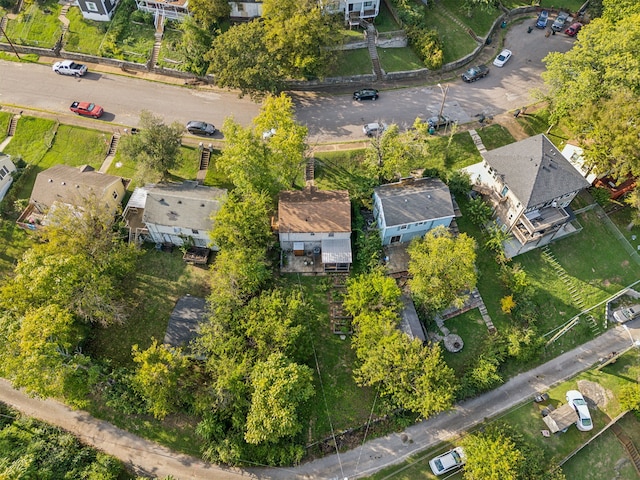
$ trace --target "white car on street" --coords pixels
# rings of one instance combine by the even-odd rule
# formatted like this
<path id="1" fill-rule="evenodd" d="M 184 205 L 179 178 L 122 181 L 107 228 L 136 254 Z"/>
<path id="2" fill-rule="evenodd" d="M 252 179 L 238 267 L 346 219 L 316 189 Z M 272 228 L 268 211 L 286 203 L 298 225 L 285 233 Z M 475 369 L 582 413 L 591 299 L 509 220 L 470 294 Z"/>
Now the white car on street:
<path id="1" fill-rule="evenodd" d="M 441 475 L 463 466 L 466 459 L 464 451 L 462 447 L 457 447 L 449 451 L 430 460 L 429 464 L 432 471 L 435 475 Z"/>
<path id="2" fill-rule="evenodd" d="M 65 61 L 60 61 L 53 64 L 52 69 L 55 73 L 65 75 L 72 75 L 77 77 L 85 75 L 87 73 L 87 69 L 86 65 L 76 63 L 70 60 L 63 60 Z"/>
<path id="3" fill-rule="evenodd" d="M 494 66 L 499 67 L 503 67 L 506 63 L 511 57 L 512 53 L 509 49 L 505 49 L 501 51 L 501 52 L 496 58 L 493 63 Z"/>
<path id="4" fill-rule="evenodd" d="M 581 393 L 576 390 L 571 390 L 566 392 L 566 397 L 567 403 L 573 407 L 578 416 L 578 420 L 576 423 L 576 427 L 581 431 L 588 431 L 593 429 L 593 425 L 588 406 Z"/>

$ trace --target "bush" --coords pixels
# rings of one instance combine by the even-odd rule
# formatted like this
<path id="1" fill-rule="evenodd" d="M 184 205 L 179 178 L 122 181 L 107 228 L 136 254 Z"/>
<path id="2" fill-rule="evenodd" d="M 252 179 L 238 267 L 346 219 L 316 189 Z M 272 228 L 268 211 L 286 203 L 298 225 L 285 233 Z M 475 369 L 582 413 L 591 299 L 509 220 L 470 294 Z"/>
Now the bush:
<path id="1" fill-rule="evenodd" d="M 427 68 L 432 70 L 436 70 L 442 67 L 444 58 L 443 45 L 438 35 L 437 31 L 418 27 L 409 27 L 407 30 L 407 35 L 410 43 Z"/>

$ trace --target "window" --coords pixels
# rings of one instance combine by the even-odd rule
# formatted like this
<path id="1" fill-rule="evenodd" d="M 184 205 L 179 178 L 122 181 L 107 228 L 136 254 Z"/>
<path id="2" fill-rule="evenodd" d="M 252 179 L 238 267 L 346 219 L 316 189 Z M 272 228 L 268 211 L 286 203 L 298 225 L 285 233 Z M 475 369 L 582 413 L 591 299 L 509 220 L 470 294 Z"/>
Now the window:
<path id="1" fill-rule="evenodd" d="M 332 232 L 330 233 L 328 233 L 328 237 L 334 237 L 334 233 Z"/>
<path id="2" fill-rule="evenodd" d="M 0 180 L 3 180 L 5 176 L 9 173 L 8 168 L 7 170 L 6 166 L 3 166 L 0 170 Z"/>
<path id="3" fill-rule="evenodd" d="M 198 235 L 199 233 L 199 231 L 195 229 L 192 229 L 192 233 L 195 235 Z"/>
<path id="4" fill-rule="evenodd" d="M 99 10 L 96 3 L 94 2 L 85 2 L 86 7 L 88 11 L 94 12 L 98 12 Z"/>
<path id="5" fill-rule="evenodd" d="M 500 194 L 503 197 L 505 197 L 507 194 L 509 190 L 509 188 L 505 185 L 502 190 Z"/>
<path id="6" fill-rule="evenodd" d="M 118 199 L 118 194 L 115 190 L 112 194 L 113 199 L 116 200 Z"/>
<path id="7" fill-rule="evenodd" d="M 237 11 L 239 12 L 243 12 L 245 11 L 244 4 L 242 3 L 236 3 Z"/>
<path id="8" fill-rule="evenodd" d="M 407 225 L 402 225 L 398 228 L 401 230 L 404 230 L 408 228 Z"/>

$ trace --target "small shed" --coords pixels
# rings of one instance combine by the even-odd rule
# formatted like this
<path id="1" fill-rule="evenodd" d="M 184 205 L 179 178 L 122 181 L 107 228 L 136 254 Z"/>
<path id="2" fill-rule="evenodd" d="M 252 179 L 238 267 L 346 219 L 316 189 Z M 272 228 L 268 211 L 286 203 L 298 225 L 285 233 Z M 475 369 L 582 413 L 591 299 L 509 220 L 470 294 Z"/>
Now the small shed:
<path id="1" fill-rule="evenodd" d="M 186 347 L 197 335 L 199 324 L 204 320 L 206 312 L 206 300 L 203 298 L 188 296 L 184 296 L 178 300 L 171 314 L 165 335 L 163 343 L 176 347 Z"/>
<path id="2" fill-rule="evenodd" d="M 558 408 L 549 412 L 548 415 L 543 418 L 543 420 L 548 427 L 551 433 L 555 433 L 564 431 L 579 420 L 576 412 L 572 406 L 568 404 L 564 404 Z"/>

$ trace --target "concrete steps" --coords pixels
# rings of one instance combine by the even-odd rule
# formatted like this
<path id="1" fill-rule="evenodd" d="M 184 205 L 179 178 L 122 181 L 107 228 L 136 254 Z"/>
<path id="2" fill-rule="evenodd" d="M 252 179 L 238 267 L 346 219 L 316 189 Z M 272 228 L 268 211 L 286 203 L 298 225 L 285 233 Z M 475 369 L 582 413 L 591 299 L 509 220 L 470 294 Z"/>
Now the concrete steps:
<path id="1" fill-rule="evenodd" d="M 20 115 L 13 115 L 10 121 L 7 133 L 7 136 L 11 137 L 11 136 L 15 135 L 15 133 L 17 126 L 18 121 L 20 117 Z"/>
<path id="2" fill-rule="evenodd" d="M 625 449 L 631 460 L 639 476 L 640 476 L 640 455 L 638 451 L 630 437 L 628 437 L 622 428 L 617 423 L 613 425 L 612 424 L 611 429 Z"/>

